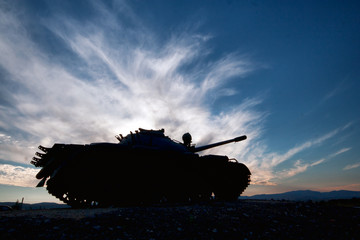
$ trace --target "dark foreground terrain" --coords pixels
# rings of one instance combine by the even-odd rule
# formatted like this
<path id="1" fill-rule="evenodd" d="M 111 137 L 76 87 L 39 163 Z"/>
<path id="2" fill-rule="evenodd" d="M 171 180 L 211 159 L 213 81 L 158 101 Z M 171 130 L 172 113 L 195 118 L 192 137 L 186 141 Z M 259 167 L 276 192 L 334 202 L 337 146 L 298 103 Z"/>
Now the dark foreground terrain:
<path id="1" fill-rule="evenodd" d="M 216 202 L 192 205 L 179 205 L 93 209 L 65 209 L 31 210 L 0 212 L 0 239 L 155 239 L 286 239 L 360 239 L 360 210 L 358 202 L 346 202 L 322 203 L 246 200 L 228 203 Z"/>

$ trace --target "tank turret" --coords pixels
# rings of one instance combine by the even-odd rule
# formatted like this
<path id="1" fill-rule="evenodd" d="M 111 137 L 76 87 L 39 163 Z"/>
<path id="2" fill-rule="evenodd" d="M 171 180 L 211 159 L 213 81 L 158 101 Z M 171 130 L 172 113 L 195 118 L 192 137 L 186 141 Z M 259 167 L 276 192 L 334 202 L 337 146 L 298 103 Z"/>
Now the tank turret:
<path id="1" fill-rule="evenodd" d="M 236 200 L 249 184 L 251 174 L 248 168 L 243 164 L 234 159 L 230 159 L 226 156 L 218 155 L 208 155 L 200 156 L 197 152 L 233 142 L 238 142 L 246 139 L 245 135 L 236 138 L 199 147 L 194 147 L 191 143 L 192 138 L 189 133 L 184 134 L 182 143 L 172 140 L 164 134 L 164 129 L 158 130 L 147 130 L 141 129 L 125 136 L 116 136 L 118 143 L 64 144 L 60 143 L 54 144 L 52 148 L 38 147 L 42 152 L 37 152 L 31 163 L 37 167 L 42 168 L 36 176 L 40 181 L 38 187 L 46 186 L 48 192 L 67 204 L 76 207 L 116 206 L 150 203 L 171 202 L 187 202 L 215 200 Z"/>

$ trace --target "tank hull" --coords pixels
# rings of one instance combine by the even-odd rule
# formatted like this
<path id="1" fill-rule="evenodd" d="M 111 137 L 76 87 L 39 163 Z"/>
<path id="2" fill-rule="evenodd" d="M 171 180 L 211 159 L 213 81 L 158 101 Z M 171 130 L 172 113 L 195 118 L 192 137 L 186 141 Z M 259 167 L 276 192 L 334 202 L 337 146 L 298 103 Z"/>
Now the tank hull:
<path id="1" fill-rule="evenodd" d="M 46 186 L 48 192 L 67 204 L 76 207 L 117 206 L 169 202 L 207 201 L 211 199 L 234 200 L 243 192 L 250 182 L 250 172 L 244 164 L 229 160 L 227 156 L 211 155 L 200 156 L 194 153 L 186 151 L 180 151 L 152 146 L 105 143 L 85 145 L 56 144 L 41 155 L 44 162 L 41 170 L 36 177 L 41 180 L 38 186 Z"/>

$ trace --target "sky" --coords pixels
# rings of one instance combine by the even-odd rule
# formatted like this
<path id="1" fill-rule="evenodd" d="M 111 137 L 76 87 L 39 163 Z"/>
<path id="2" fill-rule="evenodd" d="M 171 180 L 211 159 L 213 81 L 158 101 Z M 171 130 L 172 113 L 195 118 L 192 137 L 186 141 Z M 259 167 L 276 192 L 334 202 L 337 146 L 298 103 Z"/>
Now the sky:
<path id="1" fill-rule="evenodd" d="M 124 135 L 139 128 L 156 129 L 164 128 L 166 136 L 180 141 L 183 133 L 189 132 L 198 146 L 247 134 L 248 140 L 205 151 L 201 155 L 211 154 L 228 155 L 247 165 L 252 173 L 252 182 L 243 194 L 247 196 L 307 189 L 317 191 L 348 190 L 360 191 L 360 94 L 360 3 L 356 1 L 290 1 L 222 0 L 200 1 L 195 0 L 171 1 L 160 0 L 142 1 L 77 1 L 65 0 L 43 1 L 0 0 L 0 201 L 15 201 L 24 197 L 26 202 L 57 201 L 42 188 L 35 188 L 38 169 L 29 164 L 39 144 L 50 147 L 55 143 L 68 143 L 117 142 L 114 136 L 120 133 Z"/>

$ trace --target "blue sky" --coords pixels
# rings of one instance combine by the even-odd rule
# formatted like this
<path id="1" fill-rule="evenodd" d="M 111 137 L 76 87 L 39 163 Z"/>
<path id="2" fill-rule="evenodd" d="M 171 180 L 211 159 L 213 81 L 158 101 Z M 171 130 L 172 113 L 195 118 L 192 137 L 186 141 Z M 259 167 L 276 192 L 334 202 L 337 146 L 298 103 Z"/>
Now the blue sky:
<path id="1" fill-rule="evenodd" d="M 0 0 L 0 167 L 1 201 L 25 198 L 29 201 L 56 201 L 42 189 L 29 188 L 37 184 L 34 176 L 39 171 L 29 164 L 39 144 L 50 146 L 56 142 L 67 143 L 116 142 L 115 135 L 128 133 L 140 127 L 154 129 L 165 128 L 167 136 L 180 141 L 183 133 L 190 132 L 195 143 L 201 145 L 245 134 L 249 137 L 246 141 L 211 150 L 205 153 L 228 155 L 247 165 L 252 173 L 252 184 L 243 195 L 280 192 L 302 189 L 325 191 L 344 189 L 360 191 L 360 113 L 359 109 L 360 73 L 360 10 L 358 1 L 212 1 L 6 1 Z"/>

